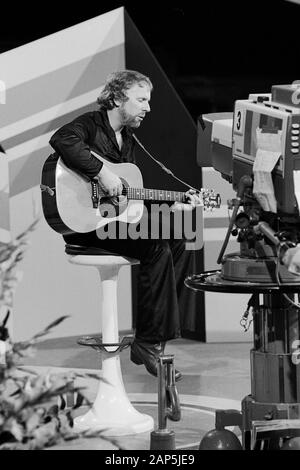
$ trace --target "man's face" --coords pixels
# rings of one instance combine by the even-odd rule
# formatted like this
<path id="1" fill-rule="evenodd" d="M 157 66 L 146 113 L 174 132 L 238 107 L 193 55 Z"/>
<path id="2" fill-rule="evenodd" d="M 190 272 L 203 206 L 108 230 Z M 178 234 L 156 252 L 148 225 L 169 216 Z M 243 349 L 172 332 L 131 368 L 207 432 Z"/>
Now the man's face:
<path id="1" fill-rule="evenodd" d="M 151 92 L 149 87 L 147 83 L 139 83 L 141 84 L 136 84 L 126 91 L 126 95 L 128 96 L 128 100 L 126 102 L 122 102 L 119 107 L 119 111 L 121 123 L 123 126 L 127 126 L 135 128 L 138 128 L 140 125 L 147 112 L 150 112 L 150 106 L 149 104 L 151 96 Z"/>

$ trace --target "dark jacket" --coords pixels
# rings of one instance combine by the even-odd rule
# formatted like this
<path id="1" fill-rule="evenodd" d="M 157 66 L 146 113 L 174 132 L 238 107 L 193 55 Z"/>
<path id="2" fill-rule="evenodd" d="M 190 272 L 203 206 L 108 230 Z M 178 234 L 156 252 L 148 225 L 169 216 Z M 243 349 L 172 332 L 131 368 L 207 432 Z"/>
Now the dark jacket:
<path id="1" fill-rule="evenodd" d="M 124 127 L 122 131 L 123 144 L 121 151 L 116 140 L 115 134 L 109 123 L 107 112 L 104 110 L 86 113 L 60 128 L 50 139 L 50 144 L 61 157 L 66 165 L 70 168 L 87 176 L 92 179 L 98 174 L 102 167 L 103 163 L 90 153 L 91 150 L 113 163 L 119 163 L 126 162 L 135 163 L 134 150 L 135 142 L 130 128 Z M 63 236 L 68 243 L 94 245 L 96 241 L 96 232 L 91 232 L 87 234 L 78 234 Z M 150 218 L 150 210 L 151 202 L 146 200 L 144 204 L 148 210 L 148 215 Z M 111 224 L 116 223 L 116 227 L 124 222 L 111 222 Z M 147 237 L 151 238 L 150 231 Z M 92 235 L 93 239 L 89 239 L 90 235 Z M 169 201 L 168 205 L 173 204 Z M 118 227 L 115 232 L 118 233 Z"/>
<path id="2" fill-rule="evenodd" d="M 102 167 L 103 163 L 90 153 L 90 149 L 113 163 L 130 162 L 135 164 L 134 151 L 134 146 L 135 142 L 132 136 L 132 131 L 128 128 L 124 127 L 122 131 L 123 144 L 121 151 L 116 140 L 115 134 L 109 123 L 107 113 L 104 109 L 99 111 L 89 112 L 78 117 L 74 120 L 60 128 L 50 139 L 50 144 L 53 148 L 61 157 L 65 164 L 70 168 L 79 171 L 92 179 L 98 174 Z"/>

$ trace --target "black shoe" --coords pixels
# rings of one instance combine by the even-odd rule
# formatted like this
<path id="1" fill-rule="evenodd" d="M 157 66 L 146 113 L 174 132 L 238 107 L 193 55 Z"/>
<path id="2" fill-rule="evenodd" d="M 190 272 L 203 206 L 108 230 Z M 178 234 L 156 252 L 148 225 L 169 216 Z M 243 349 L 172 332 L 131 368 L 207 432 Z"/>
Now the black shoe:
<path id="1" fill-rule="evenodd" d="M 155 343 L 144 342 L 135 339 L 131 346 L 131 361 L 138 365 L 144 364 L 148 372 L 153 376 L 157 377 L 157 358 L 159 355 L 163 355 L 164 352 L 165 342 Z M 182 376 L 181 372 L 175 369 L 175 381 L 181 380 Z"/>

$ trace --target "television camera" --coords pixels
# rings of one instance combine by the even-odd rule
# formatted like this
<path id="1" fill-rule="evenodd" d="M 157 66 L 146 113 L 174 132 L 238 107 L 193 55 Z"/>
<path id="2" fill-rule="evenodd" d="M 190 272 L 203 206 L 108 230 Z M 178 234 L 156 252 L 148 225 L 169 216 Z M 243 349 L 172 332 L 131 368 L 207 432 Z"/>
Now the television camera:
<path id="1" fill-rule="evenodd" d="M 274 85 L 271 94 L 251 94 L 248 99 L 236 101 L 233 113 L 202 115 L 198 123 L 197 161 L 200 166 L 212 166 L 231 184 L 236 192 L 236 197 L 227 203 L 232 212 L 226 236 L 217 261 L 222 264 L 222 278 L 230 280 L 251 280 L 263 282 L 276 282 L 276 264 L 281 261 L 286 249 L 300 242 L 300 218 L 297 198 L 300 170 L 299 136 L 300 132 L 300 105 L 294 103 L 298 85 Z M 230 235 L 236 236 L 240 246 L 240 253 L 223 257 Z M 279 267 L 280 281 L 299 283 L 299 279 L 289 272 L 281 263 Z M 277 147 L 268 151 L 268 139 L 277 138 Z M 261 193 L 254 194 L 256 179 L 265 187 L 257 188 Z M 261 158 L 260 167 L 257 171 L 253 171 L 257 157 Z M 271 211 L 269 205 L 264 203 L 266 198 L 271 200 Z M 257 142 L 261 136 L 265 138 L 264 143 Z M 268 164 L 272 159 L 273 165 Z"/>
<path id="2" fill-rule="evenodd" d="M 198 122 L 197 162 L 201 167 L 210 166 L 220 173 L 232 186 L 237 195 L 227 202 L 231 213 L 226 235 L 217 260 L 221 269 L 188 277 L 185 285 L 196 290 L 233 293 L 247 293 L 251 295 L 243 319 L 247 320 L 250 309 L 253 317 L 254 344 L 251 353 L 251 394 L 243 399 L 241 410 L 216 410 L 216 429 L 208 433 L 201 442 L 200 449 L 227 448 L 239 448 L 236 439 L 228 438 L 227 426 L 239 426 L 242 434 L 242 449 L 277 449 L 292 448 L 292 442 L 296 442 L 296 448 L 300 448 L 300 356 L 298 347 L 300 342 L 300 278 L 289 271 L 282 262 L 286 251 L 300 242 L 300 103 L 298 97 L 299 85 L 273 85 L 270 94 L 250 94 L 247 100 L 236 100 L 233 113 L 218 113 L 201 115 Z M 225 254 L 230 236 L 236 237 L 239 244 L 239 252 Z"/>

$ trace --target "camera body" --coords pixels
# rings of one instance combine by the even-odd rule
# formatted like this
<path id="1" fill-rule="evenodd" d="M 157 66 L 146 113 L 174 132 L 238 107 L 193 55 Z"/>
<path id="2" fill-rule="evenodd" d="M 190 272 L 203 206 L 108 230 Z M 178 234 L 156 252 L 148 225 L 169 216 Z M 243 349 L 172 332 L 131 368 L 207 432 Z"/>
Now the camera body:
<path id="1" fill-rule="evenodd" d="M 247 279 L 262 282 L 275 282 L 276 264 L 278 260 L 278 247 L 284 243 L 290 246 L 300 242 L 300 217 L 299 213 L 300 197 L 300 106 L 298 98 L 299 85 L 273 85 L 270 94 L 250 94 L 247 100 L 236 100 L 233 113 L 218 113 L 202 115 L 198 120 L 197 162 L 199 166 L 213 166 L 232 186 L 238 197 L 228 200 L 228 208 L 233 210 L 228 229 L 228 236 L 224 242 L 218 261 L 222 266 L 222 275 L 224 279 L 238 281 Z M 254 166 L 257 158 L 263 174 L 268 176 L 272 182 L 272 189 L 276 202 L 276 210 L 266 210 L 254 190 L 255 177 Z M 230 235 L 236 236 L 240 246 L 240 252 L 223 257 L 224 252 Z M 280 273 L 283 282 L 298 282 L 281 264 Z M 268 144 L 276 139 L 277 145 L 267 152 L 268 147 L 260 148 L 261 136 Z M 275 156 L 273 168 L 268 168 L 268 160 Z M 270 229 L 262 232 L 261 227 Z"/>

